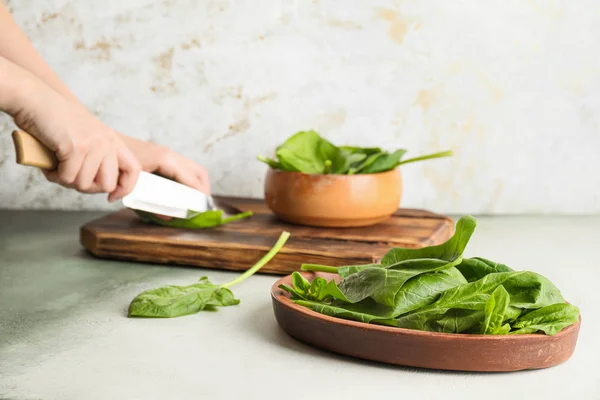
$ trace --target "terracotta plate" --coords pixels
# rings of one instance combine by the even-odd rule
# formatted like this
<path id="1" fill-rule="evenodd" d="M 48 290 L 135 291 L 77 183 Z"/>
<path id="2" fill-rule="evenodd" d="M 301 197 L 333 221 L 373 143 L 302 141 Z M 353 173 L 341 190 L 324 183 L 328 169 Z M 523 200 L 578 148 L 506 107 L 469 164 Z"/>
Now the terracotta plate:
<path id="1" fill-rule="evenodd" d="M 546 368 L 560 364 L 569 359 L 575 348 L 581 321 L 566 328 L 554 336 L 539 334 L 513 335 L 481 335 L 436 333 L 368 324 L 331 317 L 315 312 L 293 303 L 287 293 L 277 287 L 281 284 L 292 285 L 291 274 L 275 282 L 271 290 L 273 307 L 276 318 L 282 329 L 291 336 L 306 343 L 337 353 L 369 360 L 399 365 L 435 369 L 467 371 L 511 371 Z M 327 279 L 337 278 L 337 275 L 316 273 Z M 312 273 L 303 273 L 306 278 L 310 280 L 316 275 Z"/>

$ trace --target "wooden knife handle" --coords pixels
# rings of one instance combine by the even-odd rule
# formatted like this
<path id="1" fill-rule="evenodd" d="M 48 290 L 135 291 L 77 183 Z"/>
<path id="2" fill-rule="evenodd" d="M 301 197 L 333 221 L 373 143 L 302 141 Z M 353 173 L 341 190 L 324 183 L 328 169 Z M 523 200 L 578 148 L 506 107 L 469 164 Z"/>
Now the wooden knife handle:
<path id="1" fill-rule="evenodd" d="M 37 139 L 28 133 L 20 130 L 14 130 L 12 136 L 16 153 L 16 159 L 18 164 L 37 167 L 42 169 L 51 170 L 56 169 L 58 165 L 58 161 L 54 153 Z"/>

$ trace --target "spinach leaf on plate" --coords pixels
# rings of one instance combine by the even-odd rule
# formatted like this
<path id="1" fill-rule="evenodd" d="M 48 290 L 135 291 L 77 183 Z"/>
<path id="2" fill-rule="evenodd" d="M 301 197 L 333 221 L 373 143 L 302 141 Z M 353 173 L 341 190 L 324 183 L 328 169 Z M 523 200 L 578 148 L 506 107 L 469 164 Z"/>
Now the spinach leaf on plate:
<path id="1" fill-rule="evenodd" d="M 481 329 L 481 334 L 496 334 L 507 333 L 510 329 L 510 325 L 504 324 L 506 315 L 510 304 L 510 296 L 506 290 L 502 285 L 499 285 L 493 292 L 485 304 L 484 309 L 484 320 Z"/>
<path id="2" fill-rule="evenodd" d="M 331 316 L 369 323 L 382 324 L 403 328 L 450 333 L 514 334 L 541 332 L 552 335 L 577 321 L 580 310 L 567 304 L 556 286 L 542 275 L 527 271 L 515 271 L 506 265 L 479 257 L 464 259 L 463 254 L 477 223 L 473 217 L 462 217 L 457 222 L 454 236 L 444 243 L 420 249 L 395 248 L 387 252 L 380 263 L 337 267 L 303 263 L 301 270 L 337 273 L 342 280 L 337 284 L 334 280 L 327 282 L 322 278 L 316 278 L 313 282 L 295 281 L 294 287 L 281 287 L 291 293 L 292 300 L 315 311 Z"/>
<path id="3" fill-rule="evenodd" d="M 485 306 L 492 294 L 498 286 L 502 285 L 510 297 L 510 303 L 506 310 L 506 315 L 503 319 L 509 320 L 517 318 L 522 309 L 534 309 L 565 301 L 559 290 L 549 281 L 541 275 L 527 271 L 516 271 L 514 272 L 496 273 L 490 274 L 477 281 L 461 285 L 442 292 L 437 301 L 430 305 L 416 310 L 398 319 L 398 326 L 413 329 L 423 329 L 444 332 L 459 333 L 463 331 L 452 331 L 446 330 L 455 327 L 469 329 L 473 327 L 466 324 L 440 324 L 439 321 L 449 321 L 446 317 L 455 318 L 461 315 L 469 315 L 469 323 L 475 323 L 475 316 L 481 317 L 479 322 L 483 324 Z M 481 311 L 481 314 L 475 313 L 462 313 L 467 310 Z"/>
<path id="4" fill-rule="evenodd" d="M 395 318 L 402 314 L 424 306 L 433 303 L 442 291 L 467 282 L 455 268 L 449 268 L 442 271 L 420 275 L 409 280 L 400 290 L 396 296 L 399 300 L 394 307 L 379 304 L 369 297 L 355 304 L 337 300 L 339 297 L 327 295 L 323 296 L 312 296 L 298 293 L 294 288 L 279 286 L 292 294 L 292 299 L 298 304 L 305 306 L 323 314 L 363 322 L 369 322 L 394 326 L 398 325 Z M 319 286 L 323 286 L 327 280 L 317 276 L 312 283 L 320 281 Z M 329 302 L 322 302 L 327 299 L 333 300 Z M 305 285 L 300 283 L 300 287 Z"/>
<path id="5" fill-rule="evenodd" d="M 478 280 L 491 273 L 502 272 L 510 272 L 514 270 L 503 264 L 498 263 L 479 257 L 463 259 L 461 263 L 456 267 L 470 283 L 471 282 Z"/>
<path id="6" fill-rule="evenodd" d="M 512 326 L 515 331 L 509 332 L 512 334 L 522 334 L 533 333 L 541 331 L 548 335 L 554 335 L 566 327 L 575 323 L 579 318 L 580 311 L 577 307 L 567 303 L 556 303 L 530 312 L 519 317 Z"/>
<path id="7" fill-rule="evenodd" d="M 437 259 L 450 261 L 454 261 L 461 257 L 477 225 L 476 219 L 471 216 L 463 216 L 457 221 L 454 235 L 446 242 L 439 245 L 426 247 L 417 249 L 395 248 L 387 252 L 381 261 L 381 265 L 389 266 L 405 260 L 416 259 Z"/>

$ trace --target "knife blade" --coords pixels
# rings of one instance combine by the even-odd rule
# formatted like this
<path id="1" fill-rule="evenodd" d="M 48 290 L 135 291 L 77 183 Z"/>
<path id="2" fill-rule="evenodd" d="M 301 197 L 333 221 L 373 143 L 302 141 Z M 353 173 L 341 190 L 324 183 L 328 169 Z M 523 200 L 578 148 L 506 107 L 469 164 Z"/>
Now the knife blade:
<path id="1" fill-rule="evenodd" d="M 133 190 L 121 200 L 123 205 L 129 208 L 177 218 L 189 219 L 203 212 L 217 209 L 214 200 L 211 196 L 179 183 L 147 172 L 142 171 L 139 175 Z M 12 134 L 18 164 L 37 167 L 42 169 L 53 170 L 59 165 L 54 153 L 29 133 L 16 129 Z"/>

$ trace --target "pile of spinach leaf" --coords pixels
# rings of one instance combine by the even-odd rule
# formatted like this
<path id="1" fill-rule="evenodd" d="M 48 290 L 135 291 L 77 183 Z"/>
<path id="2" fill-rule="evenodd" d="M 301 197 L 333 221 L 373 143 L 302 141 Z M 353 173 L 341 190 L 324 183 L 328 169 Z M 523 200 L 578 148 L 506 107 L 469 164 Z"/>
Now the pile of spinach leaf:
<path id="1" fill-rule="evenodd" d="M 476 219 L 468 215 L 458 219 L 453 237 L 443 244 L 419 249 L 394 248 L 389 251 L 378 264 L 356 265 L 338 267 L 304 264 L 302 270 L 336 273 L 342 278 L 339 283 L 316 276 L 311 283 L 296 271 L 292 277 L 293 288 L 284 284 L 280 287 L 290 293 L 292 301 L 322 314 L 361 322 L 434 332 L 488 334 L 517 334 L 542 332 L 552 336 L 579 319 L 579 308 L 565 302 L 557 287 L 542 275 L 528 271 L 515 271 L 509 267 L 483 258 L 464 258 L 463 253 L 476 227 Z"/>
<path id="2" fill-rule="evenodd" d="M 169 220 L 164 220 L 157 217 L 153 214 L 139 210 L 134 210 L 139 217 L 145 222 L 174 228 L 195 229 L 211 228 L 226 224 L 238 220 L 248 218 L 254 214 L 250 211 L 244 212 L 224 218 L 224 214 L 223 210 L 212 210 L 201 213 L 194 217 L 187 219 L 173 218 Z"/>
<path id="3" fill-rule="evenodd" d="M 349 146 L 336 146 L 320 136 L 317 132 L 311 130 L 298 132 L 289 138 L 276 149 L 276 159 L 259 156 L 258 159 L 274 169 L 312 174 L 370 174 L 379 173 L 391 170 L 403 164 L 430 159 L 451 156 L 453 151 L 446 151 L 403 160 L 401 159 L 408 150 L 400 149 L 390 153 L 379 148 L 365 148 Z"/>
<path id="4" fill-rule="evenodd" d="M 251 276 L 270 261 L 282 248 L 290 236 L 289 232 L 282 232 L 278 240 L 268 253 L 253 266 L 235 279 L 227 283 L 219 285 L 211 283 L 207 277 L 202 277 L 199 282 L 186 286 L 178 286 L 170 285 L 142 292 L 133 299 L 128 310 L 128 317 L 169 318 L 178 317 L 197 313 L 204 310 L 214 310 L 215 307 L 236 305 L 240 303 L 234 296 L 229 287 L 242 282 Z"/>

